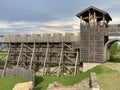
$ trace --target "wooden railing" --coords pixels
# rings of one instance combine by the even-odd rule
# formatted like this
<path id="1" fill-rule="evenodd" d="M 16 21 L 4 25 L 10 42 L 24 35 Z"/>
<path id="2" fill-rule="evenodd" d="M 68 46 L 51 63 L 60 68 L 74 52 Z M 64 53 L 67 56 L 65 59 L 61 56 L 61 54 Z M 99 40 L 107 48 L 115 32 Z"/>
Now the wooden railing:
<path id="1" fill-rule="evenodd" d="M 119 35 L 120 35 L 120 24 L 111 24 L 113 25 L 108 25 L 108 26 L 106 30 L 107 30 L 107 35 L 116 35 L 114 36 Z"/>
<path id="2" fill-rule="evenodd" d="M 32 34 L 18 35 L 15 34 L 11 35 L 4 35 L 3 40 L 3 42 L 70 42 L 79 41 L 80 40 L 80 36 L 79 32 L 78 35 L 74 35 L 74 33 L 65 33 L 65 35 L 64 35 L 60 33 L 56 33 L 50 34 L 47 33 L 43 34 Z"/>

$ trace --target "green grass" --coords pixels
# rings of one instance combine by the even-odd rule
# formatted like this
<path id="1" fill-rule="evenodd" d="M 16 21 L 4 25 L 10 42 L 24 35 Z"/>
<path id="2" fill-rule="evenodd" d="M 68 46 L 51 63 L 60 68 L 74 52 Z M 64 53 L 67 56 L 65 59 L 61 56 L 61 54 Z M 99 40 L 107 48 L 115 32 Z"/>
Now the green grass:
<path id="1" fill-rule="evenodd" d="M 119 73 L 115 70 L 111 70 L 113 69 L 109 68 L 110 66 L 110 64 L 104 64 L 102 65 L 96 66 L 96 67 L 87 71 L 83 73 L 81 73 L 77 75 L 73 75 L 60 77 L 52 76 L 46 76 L 42 77 L 40 76 L 36 76 L 35 81 L 35 86 L 33 90 L 46 90 L 46 89 L 50 83 L 52 83 L 56 81 L 58 81 L 64 85 L 66 86 L 75 84 L 79 82 L 84 79 L 89 77 L 91 72 L 96 72 L 99 82 L 102 88 L 105 88 L 104 90 L 109 90 L 111 89 L 106 89 L 103 85 L 105 84 L 103 83 L 107 83 L 107 85 L 105 86 L 111 87 L 108 85 L 112 85 L 106 82 L 111 82 L 114 80 L 115 77 L 119 78 L 119 79 L 117 79 L 115 80 L 118 80 L 117 83 L 115 83 L 116 81 L 112 84 L 117 84 L 119 82 L 120 77 Z M 16 83 L 22 82 L 26 81 L 25 80 L 19 77 L 13 76 L 9 77 L 0 77 L 0 90 L 12 90 L 12 89 Z M 117 90 L 119 89 L 114 89 L 113 87 L 113 90 Z M 112 79 L 110 79 L 111 77 Z M 110 80 L 111 80 L 113 80 L 111 81 Z"/>
<path id="2" fill-rule="evenodd" d="M 22 78 L 15 76 L 11 76 L 7 77 L 0 77 L 0 90 L 12 90 L 14 86 L 16 83 L 24 82 L 26 81 Z"/>
<path id="3" fill-rule="evenodd" d="M 5 60 L 0 60 L 0 69 L 3 69 L 5 62 Z"/>
<path id="4" fill-rule="evenodd" d="M 5 62 L 4 60 L 0 60 L 0 66 L 4 66 Z"/>
<path id="5" fill-rule="evenodd" d="M 98 66 L 92 69 L 85 72 L 86 73 L 81 73 L 77 75 L 66 76 L 60 77 L 51 76 L 39 77 L 41 76 L 37 77 L 39 76 L 36 77 L 35 88 L 32 90 L 45 90 L 48 86 L 49 84 L 55 82 L 53 81 L 58 81 L 62 83 L 63 85 L 67 86 L 68 85 L 72 85 L 79 82 L 84 79 L 88 77 L 89 77 L 90 73 L 92 72 L 96 72 L 96 74 L 102 74 L 115 72 L 117 72 L 111 69 L 106 68 L 101 65 Z"/>
<path id="6" fill-rule="evenodd" d="M 5 60 L 7 55 L 7 52 L 2 51 L 1 53 L 0 51 L 0 60 L 3 59 L 1 60 Z"/>
<path id="7" fill-rule="evenodd" d="M 5 63 L 6 55 L 7 57 L 7 52 L 0 52 L 0 69 L 3 69 Z"/>
<path id="8" fill-rule="evenodd" d="M 108 74 L 101 74 L 97 76 L 98 81 L 102 89 L 103 90 L 120 90 L 120 84 L 119 86 L 120 82 L 120 73 L 110 73 Z"/>
<path id="9" fill-rule="evenodd" d="M 115 70 L 114 72 L 106 73 L 104 73 L 97 75 L 98 81 L 100 85 L 103 90 L 120 90 L 120 84 L 119 86 L 120 80 L 120 72 L 119 67 L 120 69 L 120 63 L 107 63 L 103 64 L 103 67 L 108 68 Z"/>

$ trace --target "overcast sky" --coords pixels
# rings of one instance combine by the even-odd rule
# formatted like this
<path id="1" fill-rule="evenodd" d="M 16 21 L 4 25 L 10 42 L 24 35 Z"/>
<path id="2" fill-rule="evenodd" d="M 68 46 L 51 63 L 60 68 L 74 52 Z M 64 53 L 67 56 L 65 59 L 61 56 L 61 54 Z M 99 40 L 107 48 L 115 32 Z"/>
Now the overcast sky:
<path id="1" fill-rule="evenodd" d="M 3 34 L 19 34 L 30 33 L 28 34 L 37 33 L 56 33 L 73 32 L 75 33 L 79 31 L 79 20 L 75 15 L 82 10 L 90 6 L 92 6 L 91 5 L 104 10 L 108 12 L 111 16 L 113 20 L 111 23 L 120 23 L 120 0 L 0 0 L 0 33 Z"/>

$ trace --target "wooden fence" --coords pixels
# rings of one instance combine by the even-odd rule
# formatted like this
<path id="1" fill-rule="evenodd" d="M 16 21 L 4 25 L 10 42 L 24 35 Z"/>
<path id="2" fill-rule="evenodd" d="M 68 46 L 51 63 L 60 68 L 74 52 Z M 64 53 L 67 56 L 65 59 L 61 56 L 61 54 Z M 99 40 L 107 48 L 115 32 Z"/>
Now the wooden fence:
<path id="1" fill-rule="evenodd" d="M 5 76 L 19 76 L 23 78 L 27 81 L 33 81 L 34 84 L 35 79 L 35 75 L 33 70 L 29 69 L 25 69 L 20 67 L 14 66 L 13 69 L 7 68 L 6 67 Z M 2 76 L 3 70 L 0 70 L 0 76 Z"/>
<path id="2" fill-rule="evenodd" d="M 10 35 L 5 35 L 3 38 L 3 42 L 73 42 L 81 40 L 78 38 L 80 38 L 79 34 L 80 36 L 79 32 L 78 35 L 74 35 L 74 33 L 65 33 L 65 35 L 64 35 L 60 33 L 55 33 L 51 34 L 46 33 L 42 34 L 31 34 L 17 35 L 16 34 Z"/>

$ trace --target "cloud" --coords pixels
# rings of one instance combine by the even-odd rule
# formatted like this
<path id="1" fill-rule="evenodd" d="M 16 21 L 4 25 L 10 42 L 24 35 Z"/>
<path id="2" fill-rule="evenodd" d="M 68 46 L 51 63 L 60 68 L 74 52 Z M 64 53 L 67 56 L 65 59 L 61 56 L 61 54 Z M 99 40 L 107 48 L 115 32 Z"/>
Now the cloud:
<path id="1" fill-rule="evenodd" d="M 72 32 L 76 33 L 79 32 L 79 19 L 75 18 L 70 18 L 72 19 L 67 19 L 55 21 L 45 22 L 46 23 L 36 22 L 26 22 L 28 21 L 24 22 L 26 21 L 14 22 L 0 22 L 0 30 L 2 33 L 3 34 L 21 34 L 26 33 L 26 34 L 30 33 L 28 34 L 41 33 L 59 33 Z"/>
<path id="2" fill-rule="evenodd" d="M 120 17 L 114 17 L 112 21 L 111 20 L 110 24 L 120 24 Z"/>
<path id="3" fill-rule="evenodd" d="M 78 33 L 79 31 L 79 20 L 76 19 L 78 18 L 72 18 L 71 20 L 67 20 L 57 21 L 52 21 L 47 23 L 43 23 L 42 26 L 38 27 L 36 27 L 32 28 L 32 30 L 28 33 L 32 33 L 31 34 L 36 32 L 39 33 L 63 33 L 67 32 L 74 33 Z"/>
<path id="4" fill-rule="evenodd" d="M 102 0 L 87 0 L 83 1 L 79 0 L 72 1 L 66 0 L 58 0 L 60 1 L 54 0 L 11 0 L 13 1 L 7 0 L 1 0 L 0 7 L 0 13 L 1 11 L 0 18 L 0 28 L 1 34 L 10 34 L 14 33 L 18 34 L 29 33 L 52 33 L 57 32 L 55 33 L 75 32 L 73 33 L 79 32 L 79 19 L 74 15 L 77 13 L 91 5 L 92 5 L 109 12 L 113 19 L 114 20 L 110 23 L 120 23 L 120 14 L 119 9 L 120 1 L 118 0 L 114 1 Z"/>

